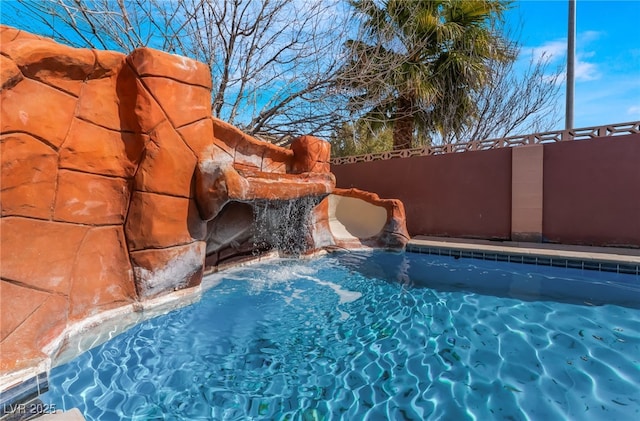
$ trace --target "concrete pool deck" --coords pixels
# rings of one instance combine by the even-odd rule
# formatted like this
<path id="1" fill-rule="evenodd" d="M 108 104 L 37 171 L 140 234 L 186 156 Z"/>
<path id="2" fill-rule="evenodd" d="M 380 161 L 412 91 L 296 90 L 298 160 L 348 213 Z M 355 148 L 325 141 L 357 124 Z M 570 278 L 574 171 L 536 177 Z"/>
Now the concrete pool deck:
<path id="1" fill-rule="evenodd" d="M 410 252 L 468 258 L 472 258 L 530 264 L 616 272 L 640 275 L 640 249 L 616 247 L 601 247 L 540 243 L 501 241 L 425 236 L 414 236 L 407 245 L 406 251 Z"/>

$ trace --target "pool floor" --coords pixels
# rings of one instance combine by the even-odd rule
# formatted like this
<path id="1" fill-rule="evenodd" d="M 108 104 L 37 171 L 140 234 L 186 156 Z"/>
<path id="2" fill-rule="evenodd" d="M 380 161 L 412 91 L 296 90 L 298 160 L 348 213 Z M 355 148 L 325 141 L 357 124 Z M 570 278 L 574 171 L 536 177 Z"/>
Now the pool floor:
<path id="1" fill-rule="evenodd" d="M 627 420 L 640 418 L 640 284 L 638 276 L 530 266 L 414 254 L 375 252 L 336 254 L 310 260 L 281 260 L 215 274 L 208 282 L 220 282 L 193 305 L 147 321 L 51 372 L 50 390 L 40 398 L 60 409 L 80 408 L 87 420 L 242 420 L 246 419 L 323 420 L 437 420 Z"/>

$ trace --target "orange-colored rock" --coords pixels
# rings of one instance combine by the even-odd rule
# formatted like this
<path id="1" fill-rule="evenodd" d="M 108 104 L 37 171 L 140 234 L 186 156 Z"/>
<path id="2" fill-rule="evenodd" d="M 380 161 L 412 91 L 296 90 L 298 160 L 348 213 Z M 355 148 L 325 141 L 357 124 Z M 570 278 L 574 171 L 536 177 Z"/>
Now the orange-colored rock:
<path id="1" fill-rule="evenodd" d="M 235 158 L 235 163 L 251 163 L 251 154 L 261 158 L 257 167 L 261 172 L 278 173 L 287 173 L 290 166 L 292 155 L 291 150 L 281 148 L 269 143 L 263 142 L 257 142 L 254 138 L 253 142 L 246 142 L 237 146 Z"/>
<path id="2" fill-rule="evenodd" d="M 207 118 L 203 119 L 182 127 L 178 129 L 178 133 L 193 152 L 198 157 L 206 155 L 208 153 L 208 149 L 214 146 L 219 147 L 212 142 L 213 128 L 213 122 L 210 116 Z M 232 155 L 228 155 L 232 158 Z"/>
<path id="3" fill-rule="evenodd" d="M 4 280 L 0 280 L 0 297 L 4 298 L 0 307 L 0 341 L 2 341 L 20 325 L 32 313 L 49 297 L 49 293 L 44 292 L 11 283 Z M 5 299 L 9 297 L 12 299 Z"/>
<path id="4" fill-rule="evenodd" d="M 159 124 L 167 119 L 167 116 L 151 93 L 145 85 L 140 79 L 136 79 L 135 84 L 136 84 L 135 93 L 135 103 L 134 112 L 135 110 L 136 123 L 141 131 L 147 134 L 151 131 Z"/>
<path id="5" fill-rule="evenodd" d="M 4 56 L 0 55 L 0 89 L 9 89 L 13 87 L 23 79 L 23 76 L 20 70 L 15 63 L 11 60 Z"/>
<path id="6" fill-rule="evenodd" d="M 293 156 L 292 172 L 296 174 L 307 172 L 326 173 L 330 172 L 330 144 L 324 140 L 311 136 L 301 136 L 292 142 L 291 147 L 294 157 Z"/>
<path id="7" fill-rule="evenodd" d="M 71 124 L 67 138 L 60 150 L 60 167 L 109 176 L 124 177 L 132 177 L 135 173 L 144 149 L 144 140 L 139 134 L 110 130 L 92 123 L 76 118 Z"/>
<path id="8" fill-rule="evenodd" d="M 215 136 L 214 142 L 232 156 L 234 160 L 234 165 L 238 167 L 251 167 L 263 171 L 285 173 L 289 172 L 293 155 L 293 150 L 282 148 L 275 145 L 260 141 L 247 135 L 234 126 L 213 117 L 214 134 Z"/>
<path id="9" fill-rule="evenodd" d="M 211 93 L 210 89 L 194 85 L 190 85 L 176 81 L 172 79 L 160 77 L 145 77 L 141 80 L 156 100 L 175 128 L 178 128 L 202 119 L 211 116 Z"/>
<path id="10" fill-rule="evenodd" d="M 150 140 L 147 144 L 144 158 L 136 175 L 136 185 L 138 190 L 149 192 L 160 193 L 188 198 L 190 194 L 192 181 L 196 164 L 196 157 L 173 127 L 167 120 L 155 127 L 149 136 Z"/>
<path id="11" fill-rule="evenodd" d="M 94 227 L 87 232 L 86 236 L 78 250 L 76 262 L 72 272 L 72 283 L 69 293 L 69 319 L 74 320 L 80 320 L 101 311 L 123 305 L 131 302 L 137 298 L 132 271 L 126 247 L 126 240 L 121 226 Z"/>
<path id="12" fill-rule="evenodd" d="M 15 132 L 25 132 L 43 140 L 57 148 L 63 143 L 74 115 L 77 101 L 74 97 L 42 83 L 28 79 L 24 79 L 14 87 L 0 92 L 0 133 Z"/>
<path id="13" fill-rule="evenodd" d="M 0 344 L 2 351 L 2 359 L 0 359 L 0 371 L 4 372 L 27 367 L 34 365 L 45 357 L 41 350 L 59 336 L 66 327 L 68 304 L 66 296 L 51 294 L 37 307 L 35 311 L 4 339 Z"/>
<path id="14" fill-rule="evenodd" d="M 242 142 L 237 145 L 235 149 L 234 160 L 234 165 L 238 168 L 254 169 L 261 172 L 263 163 L 263 156 L 267 150 L 261 144 L 250 142 Z"/>
<path id="15" fill-rule="evenodd" d="M 403 250 L 410 238 L 406 226 L 406 219 L 404 207 L 401 201 L 394 199 L 380 199 L 376 194 L 355 189 L 334 189 L 332 195 L 326 198 L 313 210 L 313 227 L 311 235 L 314 244 L 318 247 L 326 247 L 337 246 L 343 248 L 366 247 L 377 247 L 395 250 Z"/>
<path id="16" fill-rule="evenodd" d="M 97 224 L 101 225 L 114 224 L 122 224 L 125 219 L 128 204 L 129 194 L 128 182 L 124 179 L 64 170 L 59 170 L 58 187 L 55 203 L 53 219 L 59 221 L 86 224 Z"/>
<path id="17" fill-rule="evenodd" d="M 113 51 L 93 50 L 96 59 L 93 71 L 89 76 L 89 80 L 95 79 L 108 78 L 115 76 L 119 76 L 128 81 L 131 78 L 135 79 L 135 75 L 125 63 L 126 57 L 122 53 Z M 124 66 L 128 68 L 122 72 Z M 116 79 L 116 86 L 118 81 Z"/>
<path id="18" fill-rule="evenodd" d="M 21 71 L 23 75 L 29 78 L 60 89 L 74 96 L 79 96 L 82 85 L 84 81 L 94 68 L 95 57 L 91 50 L 74 48 L 44 40 L 20 39 L 0 46 L 1 53 L 11 58 Z"/>
<path id="19" fill-rule="evenodd" d="M 0 44 L 7 44 L 15 40 L 18 35 L 21 31 L 15 28 L 6 26 L 4 25 L 0 25 Z M 36 38 L 36 35 L 31 34 L 27 33 L 34 38 Z"/>
<path id="20" fill-rule="evenodd" d="M 335 186 L 335 177 L 330 173 L 306 173 L 298 175 L 259 172 L 241 171 L 240 174 L 247 180 L 247 184 L 236 190 L 229 190 L 229 196 L 231 199 L 256 200 L 290 200 L 309 196 L 318 197 L 322 197 L 330 193 Z"/>
<path id="21" fill-rule="evenodd" d="M 135 133 L 140 132 L 140 126 L 135 114 L 131 111 L 137 107 L 138 81 L 130 67 L 126 65 L 124 55 L 112 52 L 104 52 L 98 55 L 98 64 L 94 72 L 83 85 L 78 104 L 77 117 L 97 125 L 116 131 L 123 131 Z"/>
<path id="22" fill-rule="evenodd" d="M 195 286 L 200 284 L 203 273 L 206 242 L 199 241 L 190 244 L 162 249 L 153 249 L 131 252 L 131 258 L 134 271 L 138 280 L 138 292 L 141 298 L 151 298 L 164 293 Z"/>
<path id="23" fill-rule="evenodd" d="M 275 173 L 279 173 L 284 174 L 288 173 L 288 168 L 290 165 L 291 158 L 290 155 L 282 156 L 283 154 L 266 153 L 263 156 L 261 168 L 261 172 Z"/>
<path id="24" fill-rule="evenodd" d="M 46 357 L 42 352 L 67 326 L 101 311 L 200 284 L 207 252 L 211 266 L 255 250 L 256 209 L 267 209 L 271 200 L 281 207 L 306 196 L 316 202 L 334 190 L 335 178 L 328 170 L 329 143 L 307 135 L 295 140 L 290 150 L 262 142 L 211 116 L 211 75 L 203 63 L 146 48 L 138 49 L 128 56 L 116 52 L 74 49 L 0 24 L 0 148 L 1 174 L 0 269 L 2 296 L 0 335 L 3 372 L 35 364 Z M 375 243 L 393 247 L 402 243 L 404 218 L 401 204 L 365 197 L 385 207 L 389 217 Z M 310 248 L 335 244 L 330 234 L 309 236 L 308 226 L 300 234 Z M 316 224 L 327 232 L 330 222 L 322 204 L 316 208 Z M 277 234 L 258 239 L 267 243 L 280 244 Z"/>
<path id="25" fill-rule="evenodd" d="M 203 63 L 184 57 L 146 48 L 140 48 L 135 50 L 129 55 L 127 60 L 136 71 L 138 75 L 143 77 L 150 76 L 164 77 L 178 81 L 182 83 L 201 86 L 209 90 L 212 88 L 211 73 L 210 69 Z"/>
<path id="26" fill-rule="evenodd" d="M 261 172 L 278 173 L 284 174 L 288 172 L 292 156 L 291 150 L 278 147 L 272 144 L 264 142 L 260 142 L 255 139 L 249 139 L 252 141 L 246 141 L 239 143 L 236 147 L 236 152 L 234 157 L 234 161 L 236 165 L 240 164 L 245 167 L 254 167 Z"/>
<path id="27" fill-rule="evenodd" d="M 236 146 L 244 142 L 248 139 L 248 136 L 236 127 L 217 118 L 212 118 L 213 129 L 216 143 L 218 143 L 220 147 L 229 153 L 233 157 L 235 153 Z"/>
<path id="28" fill-rule="evenodd" d="M 69 292 L 72 272 L 79 248 L 89 228 L 85 226 L 17 217 L 5 217 L 0 220 L 0 261 L 2 262 L 0 276 L 5 279 L 11 280 L 36 289 L 65 295 Z"/>
<path id="29" fill-rule="evenodd" d="M 48 38 L 39 36 L 37 35 L 8 26 L 0 24 L 0 45 L 4 44 L 8 44 L 10 42 L 23 39 L 44 40 L 49 42 L 54 43 L 54 41 Z"/>
<path id="30" fill-rule="evenodd" d="M 311 217 L 311 231 L 310 235 L 311 237 L 310 242 L 314 245 L 316 249 L 329 248 L 337 245 L 331 231 L 329 220 L 329 202 L 328 197 L 320 202 L 313 210 Z"/>
<path id="31" fill-rule="evenodd" d="M 203 220 L 208 221 L 216 217 L 220 211 L 229 200 L 229 188 L 235 189 L 234 184 L 242 185 L 243 180 L 230 164 L 219 164 L 213 160 L 204 160 L 199 162 L 195 170 L 195 193 L 196 201 L 200 216 Z"/>
<path id="32" fill-rule="evenodd" d="M 290 200 L 310 196 L 324 196 L 330 193 L 335 186 L 335 177 L 330 173 L 323 174 L 309 173 L 297 175 L 274 173 L 269 173 L 253 170 L 250 167 L 244 170 L 239 170 L 229 165 L 219 165 L 212 161 L 201 161 L 196 169 L 196 179 L 195 193 L 201 217 L 205 220 L 213 219 L 227 202 L 231 200 L 243 201 L 254 200 Z"/>
<path id="33" fill-rule="evenodd" d="M 25 216 L 46 219 L 50 218 L 54 197 L 57 174 L 57 153 L 48 145 L 25 133 L 13 133 L 0 136 L 0 151 L 1 171 L 0 176 L 1 196 L 0 204 L 2 211 L 2 216 Z"/>
<path id="34" fill-rule="evenodd" d="M 135 251 L 148 248 L 164 248 L 193 242 L 197 240 L 201 240 L 205 237 L 206 223 L 201 219 L 194 201 L 189 199 L 158 194 L 135 191 L 132 196 L 129 212 L 125 227 L 125 231 L 130 251 Z"/>

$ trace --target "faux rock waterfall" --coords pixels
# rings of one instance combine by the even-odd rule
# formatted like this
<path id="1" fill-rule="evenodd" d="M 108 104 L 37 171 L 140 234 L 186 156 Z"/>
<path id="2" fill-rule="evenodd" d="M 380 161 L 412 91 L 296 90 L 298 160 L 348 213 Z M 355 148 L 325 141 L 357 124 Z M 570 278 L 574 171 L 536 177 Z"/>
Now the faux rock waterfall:
<path id="1" fill-rule="evenodd" d="M 10 27 L 0 26 L 1 117 L 1 325 L 2 373 L 13 372 L 51 357 L 69 326 L 104 311 L 141 302 L 200 284 L 204 272 L 243 256 L 278 247 L 293 253 L 310 253 L 321 248 L 369 246 L 402 249 L 408 240 L 402 204 L 396 200 L 380 200 L 373 194 L 346 190 L 336 191 L 329 165 L 330 144 L 314 137 L 301 136 L 288 149 L 262 142 L 211 116 L 211 75 L 203 63 L 146 48 L 138 49 L 127 55 L 115 52 L 72 48 Z M 350 218 L 349 209 L 355 207 L 360 214 Z M 288 223 L 293 228 L 275 232 Z"/>

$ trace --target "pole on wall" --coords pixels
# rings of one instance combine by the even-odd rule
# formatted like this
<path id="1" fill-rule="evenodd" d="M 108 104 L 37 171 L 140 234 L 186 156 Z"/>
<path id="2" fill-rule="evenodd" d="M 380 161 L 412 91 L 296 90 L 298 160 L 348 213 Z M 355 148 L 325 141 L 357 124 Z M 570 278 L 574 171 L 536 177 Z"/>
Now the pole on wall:
<path id="1" fill-rule="evenodd" d="M 567 62 L 566 95 L 566 102 L 565 129 L 572 129 L 574 125 L 574 96 L 575 74 L 575 47 L 576 25 L 576 0 L 568 0 L 568 29 Z"/>

